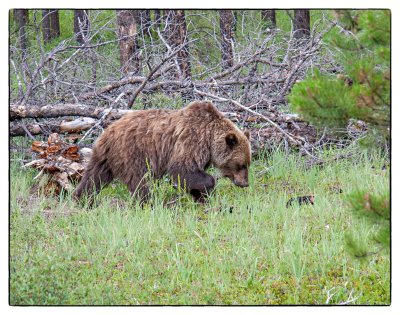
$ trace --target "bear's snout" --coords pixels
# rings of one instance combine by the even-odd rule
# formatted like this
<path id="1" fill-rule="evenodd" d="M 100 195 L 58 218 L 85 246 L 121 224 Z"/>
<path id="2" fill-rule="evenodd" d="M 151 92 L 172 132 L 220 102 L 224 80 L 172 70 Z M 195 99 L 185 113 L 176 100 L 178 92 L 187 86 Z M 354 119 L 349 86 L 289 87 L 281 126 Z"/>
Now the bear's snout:
<path id="1" fill-rule="evenodd" d="M 248 179 L 248 174 L 247 169 L 243 169 L 237 172 L 234 172 L 230 170 L 232 169 L 228 169 L 223 171 L 223 176 L 229 178 L 236 186 L 243 187 L 247 187 L 249 186 Z"/>
<path id="2" fill-rule="evenodd" d="M 234 174 L 233 178 L 233 182 L 236 186 L 243 187 L 248 187 L 249 185 L 248 181 L 248 177 L 247 170 L 243 170 L 237 174 Z"/>
<path id="3" fill-rule="evenodd" d="M 235 181 L 233 181 L 236 186 L 242 187 L 245 188 L 243 187 L 247 187 L 249 186 L 248 181 L 239 181 L 235 179 L 233 180 Z"/>

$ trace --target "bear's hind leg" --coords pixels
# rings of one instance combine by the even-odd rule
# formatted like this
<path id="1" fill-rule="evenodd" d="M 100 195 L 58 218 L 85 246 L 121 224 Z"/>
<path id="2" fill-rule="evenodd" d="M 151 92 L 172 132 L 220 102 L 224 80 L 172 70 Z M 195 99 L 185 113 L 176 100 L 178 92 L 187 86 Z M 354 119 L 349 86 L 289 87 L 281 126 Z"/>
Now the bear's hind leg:
<path id="1" fill-rule="evenodd" d="M 85 194 L 89 199 L 90 204 L 94 203 L 93 202 L 93 193 L 98 194 L 102 188 L 108 184 L 113 180 L 113 176 L 111 170 L 107 166 L 105 162 L 99 163 L 93 165 L 89 165 L 81 181 L 75 191 L 74 195 L 78 200 Z"/>
<path id="2" fill-rule="evenodd" d="M 130 178 L 128 182 L 126 183 L 130 192 L 132 196 L 137 196 L 140 200 L 140 204 L 142 205 L 148 201 L 150 193 L 146 179 L 143 177 L 141 178 Z"/>

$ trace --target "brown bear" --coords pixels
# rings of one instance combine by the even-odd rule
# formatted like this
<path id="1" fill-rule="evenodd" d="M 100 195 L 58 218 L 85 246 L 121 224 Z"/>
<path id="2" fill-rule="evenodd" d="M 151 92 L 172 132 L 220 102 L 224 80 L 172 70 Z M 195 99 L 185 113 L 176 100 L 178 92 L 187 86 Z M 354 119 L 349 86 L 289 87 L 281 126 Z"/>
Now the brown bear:
<path id="1" fill-rule="evenodd" d="M 95 193 L 99 192 L 102 186 L 107 185 L 116 177 L 125 183 L 132 194 L 138 194 L 142 202 L 147 199 L 149 191 L 145 176 L 148 171 L 154 179 L 160 178 L 166 174 L 170 175 L 174 183 L 185 189 L 193 196 L 196 201 L 204 201 L 205 196 L 215 187 L 215 179 L 204 171 L 212 164 L 221 171 L 223 176 L 230 178 L 239 187 L 248 187 L 248 170 L 251 160 L 251 152 L 248 132 L 243 132 L 221 113 L 216 108 L 210 101 L 195 101 L 184 108 L 177 110 L 156 109 L 136 111 L 125 115 L 108 127 L 95 143 L 91 159 L 82 179 L 75 192 L 75 196 L 79 199 L 83 195 L 90 197 Z"/>

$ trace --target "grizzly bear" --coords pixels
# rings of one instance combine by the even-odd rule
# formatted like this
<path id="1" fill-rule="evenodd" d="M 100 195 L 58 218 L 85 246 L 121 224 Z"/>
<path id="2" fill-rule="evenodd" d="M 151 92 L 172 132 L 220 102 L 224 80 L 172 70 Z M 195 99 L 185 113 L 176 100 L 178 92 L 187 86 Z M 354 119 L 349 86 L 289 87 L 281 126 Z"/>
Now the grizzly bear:
<path id="1" fill-rule="evenodd" d="M 133 194 L 138 194 L 142 202 L 147 201 L 149 190 L 145 175 L 148 171 L 153 178 L 161 178 L 164 174 L 169 174 L 173 182 L 189 192 L 196 201 L 203 202 L 205 197 L 212 191 L 215 185 L 215 179 L 205 171 L 211 164 L 221 171 L 223 176 L 231 179 L 235 185 L 242 187 L 248 187 L 248 170 L 251 160 L 251 152 L 248 132 L 243 132 L 228 119 L 223 116 L 211 102 L 205 101 L 196 101 L 179 110 L 171 110 L 161 109 L 141 110 L 126 114 L 122 118 L 110 125 L 95 143 L 90 161 L 82 179 L 75 192 L 75 196 L 79 199 L 83 195 L 90 197 L 115 178 L 119 179 L 128 186 L 129 191 Z"/>

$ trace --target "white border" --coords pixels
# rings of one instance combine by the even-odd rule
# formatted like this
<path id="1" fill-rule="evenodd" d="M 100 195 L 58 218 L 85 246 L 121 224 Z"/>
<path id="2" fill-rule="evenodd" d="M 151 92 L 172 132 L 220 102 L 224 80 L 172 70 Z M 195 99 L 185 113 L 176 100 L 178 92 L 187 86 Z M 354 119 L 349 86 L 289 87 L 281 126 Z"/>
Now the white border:
<path id="1" fill-rule="evenodd" d="M 8 155 L 3 153 L 1 157 L 0 170 L 2 177 L 0 189 L 2 193 L 2 218 L 0 222 L 1 239 L 0 280 L 0 307 L 2 314 L 9 313 L 30 313 L 51 314 L 55 312 L 62 314 L 69 314 L 73 312 L 107 314 L 111 312 L 128 313 L 136 312 L 143 313 L 185 314 L 189 312 L 199 313 L 228 314 L 234 315 L 250 312 L 254 314 L 288 314 L 296 312 L 311 314 L 337 314 L 337 312 L 344 314 L 356 313 L 369 314 L 381 313 L 386 314 L 400 314 L 399 261 L 399 233 L 396 224 L 399 220 L 398 201 L 399 176 L 396 162 L 399 158 L 398 144 L 400 123 L 399 119 L 398 76 L 400 72 L 398 59 L 400 55 L 398 47 L 399 41 L 400 20 L 398 2 L 391 0 L 380 0 L 348 1 L 344 0 L 328 1 L 312 1 L 308 0 L 298 1 L 263 1 L 250 0 L 234 2 L 230 0 L 217 1 L 213 0 L 194 1 L 174 0 L 166 2 L 162 1 L 148 0 L 144 2 L 132 1 L 95 1 L 71 0 L 67 2 L 39 1 L 15 0 L 11 2 L 3 0 L 0 5 L 0 33 L 2 46 L 1 53 L 2 59 L 0 93 L 3 100 L 0 105 L 0 116 L 3 120 L 0 124 L 0 147 L 4 152 L 8 150 L 8 20 L 8 10 L 15 8 L 121 8 L 197 8 L 201 9 L 212 8 L 249 8 L 259 9 L 267 6 L 271 8 L 370 8 L 391 9 L 392 15 L 392 117 L 392 136 L 393 140 L 392 155 L 392 272 L 392 305 L 388 307 L 339 307 L 296 307 L 254 307 L 243 309 L 243 307 L 189 307 L 142 307 L 138 308 L 68 307 L 8 307 Z"/>

